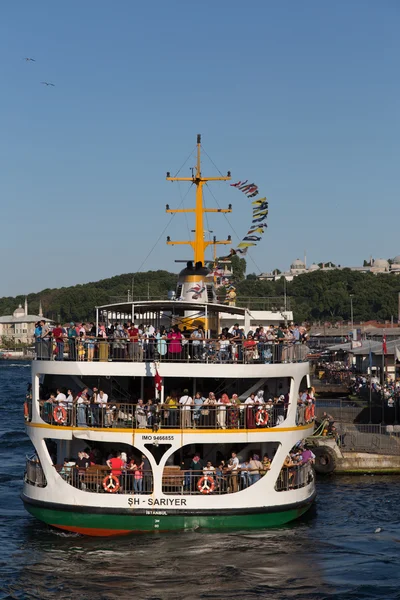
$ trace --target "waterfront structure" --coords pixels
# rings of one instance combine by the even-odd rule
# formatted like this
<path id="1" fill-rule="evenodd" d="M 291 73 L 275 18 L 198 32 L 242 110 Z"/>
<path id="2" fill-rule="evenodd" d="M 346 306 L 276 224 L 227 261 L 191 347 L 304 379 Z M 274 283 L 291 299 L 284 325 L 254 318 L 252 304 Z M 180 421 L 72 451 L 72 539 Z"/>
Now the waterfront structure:
<path id="1" fill-rule="evenodd" d="M 358 373 L 367 373 L 377 375 L 382 379 L 383 373 L 388 377 L 396 379 L 400 376 L 400 339 L 393 336 L 393 339 L 387 338 L 384 353 L 384 345 L 382 340 L 363 339 L 355 347 L 353 342 L 348 342 L 340 344 L 336 344 L 326 347 L 329 351 L 348 355 L 350 364 L 352 364 Z"/>
<path id="2" fill-rule="evenodd" d="M 309 462 L 292 462 L 290 452 L 314 431 L 313 404 L 304 411 L 298 411 L 298 393 L 310 385 L 307 348 L 298 342 L 286 343 L 282 338 L 265 344 L 219 335 L 221 312 L 249 319 L 249 309 L 217 303 L 213 284 L 205 281 L 209 273 L 204 266 L 203 202 L 202 185 L 209 180 L 201 174 L 199 135 L 197 145 L 197 164 L 190 182 L 197 187 L 195 216 L 194 264 L 189 262 L 179 275 L 176 300 L 132 301 L 96 307 L 96 326 L 100 337 L 86 340 L 68 337 L 68 361 L 60 349 L 57 361 L 37 360 L 32 363 L 32 396 L 25 405 L 26 431 L 35 448 L 35 455 L 27 459 L 22 498 L 28 511 L 46 523 L 61 529 L 90 535 L 105 536 L 147 531 L 184 530 L 198 528 L 260 528 L 280 525 L 300 516 L 311 506 L 316 493 L 313 468 Z M 119 335 L 107 338 L 109 313 L 147 325 L 149 333 L 146 346 L 141 344 L 137 327 L 132 324 L 125 339 Z M 170 322 L 170 333 L 165 334 L 160 324 L 167 315 Z M 192 331 L 190 339 L 182 337 L 178 325 Z M 68 388 L 68 396 L 63 396 L 62 387 Z"/>
<path id="3" fill-rule="evenodd" d="M 292 281 L 296 276 L 317 271 L 331 271 L 337 269 L 342 270 L 346 268 L 351 270 L 365 273 L 370 272 L 374 274 L 385 274 L 389 273 L 400 274 L 400 254 L 392 259 L 388 260 L 380 258 L 376 259 L 371 258 L 368 265 L 360 266 L 347 266 L 335 265 L 331 262 L 327 262 L 318 264 L 314 263 L 307 267 L 306 257 L 302 260 L 298 258 L 291 263 L 289 270 L 282 272 L 275 270 L 271 272 L 261 273 L 258 277 L 259 280 L 276 281 L 284 277 L 288 281 Z"/>
<path id="4" fill-rule="evenodd" d="M 35 326 L 36 322 L 43 318 L 43 313 L 40 303 L 39 310 L 39 315 L 30 315 L 28 312 L 28 303 L 26 298 L 25 300 L 24 309 L 21 304 L 14 311 L 12 315 L 0 316 L 0 339 L 4 337 L 7 341 L 11 341 L 16 344 L 21 343 L 33 343 Z"/>

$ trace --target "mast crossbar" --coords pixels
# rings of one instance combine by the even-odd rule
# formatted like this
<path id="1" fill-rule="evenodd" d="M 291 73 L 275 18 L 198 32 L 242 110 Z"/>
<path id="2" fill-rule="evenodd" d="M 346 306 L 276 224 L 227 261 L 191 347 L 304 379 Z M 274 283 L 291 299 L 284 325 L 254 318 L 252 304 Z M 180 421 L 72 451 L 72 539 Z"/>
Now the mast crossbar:
<path id="1" fill-rule="evenodd" d="M 195 208 L 183 209 L 170 209 L 168 204 L 165 211 L 168 213 L 187 213 L 191 212 L 195 213 L 195 236 L 193 241 L 172 241 L 167 237 L 167 245 L 190 245 L 194 251 L 194 259 L 195 263 L 200 262 L 204 264 L 205 249 L 210 245 L 231 243 L 230 239 L 219 241 L 215 240 L 211 241 L 204 241 L 204 226 L 203 221 L 204 213 L 228 213 L 232 212 L 231 206 L 226 209 L 210 209 L 204 208 L 203 201 L 203 185 L 210 181 L 227 181 L 231 180 L 231 175 L 229 171 L 227 176 L 215 177 L 203 177 L 201 173 L 201 134 L 197 135 L 197 159 L 196 166 L 192 177 L 172 177 L 167 173 L 167 181 L 172 181 L 192 182 L 196 187 L 196 204 Z"/>

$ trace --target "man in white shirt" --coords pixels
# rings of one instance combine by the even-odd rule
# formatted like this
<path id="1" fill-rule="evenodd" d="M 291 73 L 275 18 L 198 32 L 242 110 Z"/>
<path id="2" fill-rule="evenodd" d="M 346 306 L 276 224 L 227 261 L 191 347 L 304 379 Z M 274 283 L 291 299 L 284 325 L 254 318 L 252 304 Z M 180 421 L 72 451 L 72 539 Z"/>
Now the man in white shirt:
<path id="1" fill-rule="evenodd" d="M 57 389 L 57 394 L 55 399 L 59 404 L 60 407 L 66 407 L 67 399 L 65 394 L 59 389 Z"/>
<path id="2" fill-rule="evenodd" d="M 246 399 L 245 403 L 246 405 L 250 405 L 255 404 L 255 394 L 253 393 L 251 393 L 249 397 Z"/>
<path id="3" fill-rule="evenodd" d="M 193 404 L 193 399 L 189 395 L 188 389 L 185 389 L 182 396 L 179 401 L 180 406 L 181 422 L 181 428 L 191 428 L 191 408 Z"/>
<path id="4" fill-rule="evenodd" d="M 99 413 L 100 426 L 105 426 L 103 425 L 110 426 L 111 424 L 111 413 L 109 417 L 107 409 L 108 396 L 101 388 L 96 396 L 96 402 L 99 408 L 100 414 Z"/>

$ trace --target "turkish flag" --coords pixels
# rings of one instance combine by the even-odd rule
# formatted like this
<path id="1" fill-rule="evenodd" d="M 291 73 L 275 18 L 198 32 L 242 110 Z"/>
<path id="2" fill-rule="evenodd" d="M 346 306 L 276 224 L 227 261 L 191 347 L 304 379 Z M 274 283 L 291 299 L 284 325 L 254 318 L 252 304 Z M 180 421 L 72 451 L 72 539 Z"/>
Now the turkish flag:
<path id="1" fill-rule="evenodd" d="M 383 335 L 383 340 L 382 344 L 383 354 L 386 355 L 387 353 L 387 345 L 386 334 Z"/>
<path id="2" fill-rule="evenodd" d="M 154 378 L 155 387 L 157 391 L 161 391 L 162 385 L 162 378 L 159 374 L 157 369 L 156 367 L 156 372 Z"/>

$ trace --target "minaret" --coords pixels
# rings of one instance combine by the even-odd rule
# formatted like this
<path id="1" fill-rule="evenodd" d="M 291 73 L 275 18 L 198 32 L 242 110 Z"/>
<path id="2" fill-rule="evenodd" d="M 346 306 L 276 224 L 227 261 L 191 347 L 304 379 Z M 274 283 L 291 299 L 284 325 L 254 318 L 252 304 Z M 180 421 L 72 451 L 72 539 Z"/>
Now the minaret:
<path id="1" fill-rule="evenodd" d="M 28 307 L 27 296 L 25 296 L 24 314 L 26 317 L 28 314 Z"/>
<path id="2" fill-rule="evenodd" d="M 39 316 L 42 317 L 43 317 L 43 313 L 41 299 L 39 302 Z"/>

